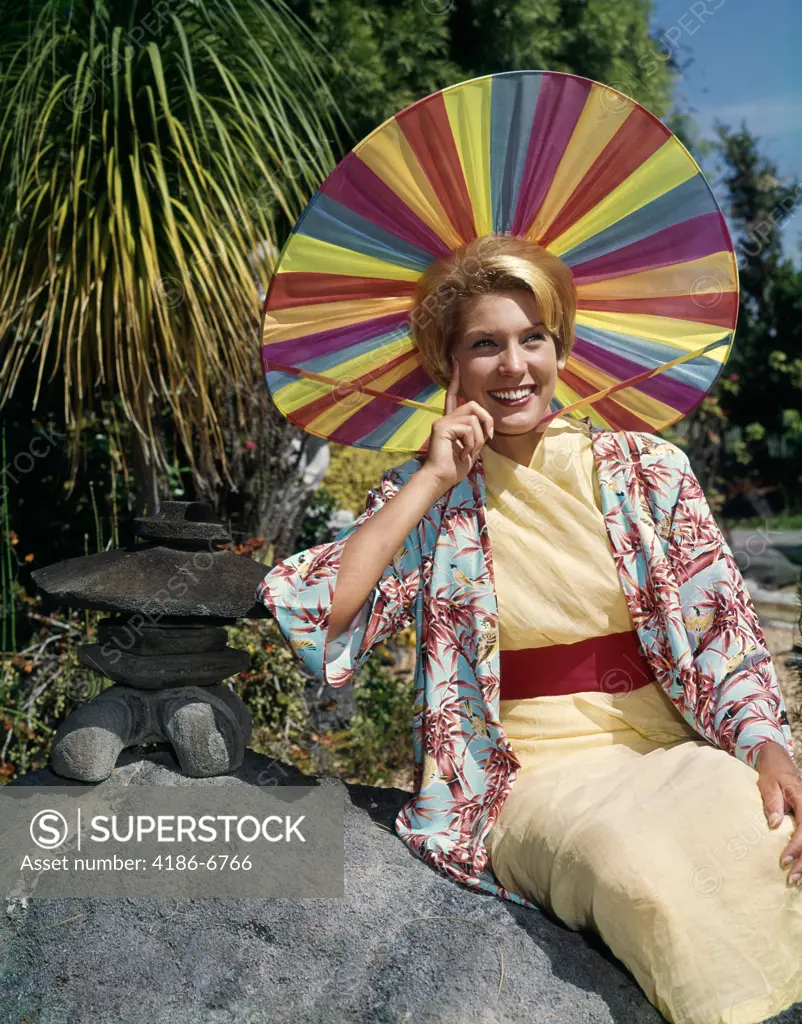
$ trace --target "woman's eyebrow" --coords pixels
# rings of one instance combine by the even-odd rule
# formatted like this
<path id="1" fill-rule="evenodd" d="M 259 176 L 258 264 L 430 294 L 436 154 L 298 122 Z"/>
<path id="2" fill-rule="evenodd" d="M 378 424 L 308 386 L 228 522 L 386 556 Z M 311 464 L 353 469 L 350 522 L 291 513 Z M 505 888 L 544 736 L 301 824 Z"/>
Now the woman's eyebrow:
<path id="1" fill-rule="evenodd" d="M 491 329 L 487 329 L 480 327 L 471 327 L 466 330 L 466 338 L 474 334 L 478 334 L 490 336 L 494 336 L 496 332 Z M 524 331 L 529 331 L 533 329 L 546 326 L 541 322 L 536 322 L 525 328 Z"/>

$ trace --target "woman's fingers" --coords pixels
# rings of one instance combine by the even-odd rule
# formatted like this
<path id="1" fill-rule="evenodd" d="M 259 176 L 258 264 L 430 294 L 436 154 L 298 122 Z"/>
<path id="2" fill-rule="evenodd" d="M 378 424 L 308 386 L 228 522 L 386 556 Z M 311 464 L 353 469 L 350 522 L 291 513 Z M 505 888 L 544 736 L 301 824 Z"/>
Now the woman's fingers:
<path id="1" fill-rule="evenodd" d="M 799 779 L 792 779 L 786 791 L 787 802 L 791 807 L 791 811 L 797 824 L 791 839 L 781 855 L 781 866 L 787 869 L 789 882 L 795 882 L 802 878 L 802 787 Z"/>
<path id="2" fill-rule="evenodd" d="M 473 452 L 474 457 L 478 454 L 485 442 L 485 428 L 483 420 L 477 416 L 475 422 L 473 423 L 475 443 Z"/>
<path id="3" fill-rule="evenodd" d="M 785 809 L 784 794 L 777 780 L 773 777 L 759 776 L 759 786 L 762 795 L 764 810 L 770 828 L 776 828 L 781 822 Z"/>
<path id="4" fill-rule="evenodd" d="M 781 856 L 781 866 L 787 870 L 787 877 L 789 882 L 796 883 L 802 876 L 802 823 L 796 827 L 791 840 Z"/>
<path id="5" fill-rule="evenodd" d="M 796 824 L 792 837 L 780 856 L 780 866 L 787 870 L 787 880 L 794 884 L 802 877 L 802 778 L 797 771 L 788 771 L 765 762 L 757 782 L 763 801 L 764 809 L 770 828 L 776 828 L 782 821 L 787 808 L 793 814 Z"/>
<path id="6" fill-rule="evenodd" d="M 475 418 L 471 423 L 473 438 L 473 443 L 468 445 L 472 450 L 472 455 L 476 455 L 484 444 L 493 436 L 494 422 L 492 415 L 475 402 L 466 404 L 474 406 L 469 411 Z M 452 356 L 452 375 L 446 392 L 445 405 L 445 416 L 449 415 L 459 407 L 459 398 L 460 376 L 458 361 Z"/>
<path id="7" fill-rule="evenodd" d="M 469 424 L 466 423 L 462 424 L 455 424 L 450 428 L 458 445 L 461 446 L 460 458 L 464 459 L 470 456 L 472 447 L 472 441 L 473 433 Z"/>
<path id="8" fill-rule="evenodd" d="M 445 415 L 448 415 L 455 410 L 458 406 L 459 376 L 459 364 L 457 360 L 452 357 L 452 374 L 446 394 L 445 405 Z"/>

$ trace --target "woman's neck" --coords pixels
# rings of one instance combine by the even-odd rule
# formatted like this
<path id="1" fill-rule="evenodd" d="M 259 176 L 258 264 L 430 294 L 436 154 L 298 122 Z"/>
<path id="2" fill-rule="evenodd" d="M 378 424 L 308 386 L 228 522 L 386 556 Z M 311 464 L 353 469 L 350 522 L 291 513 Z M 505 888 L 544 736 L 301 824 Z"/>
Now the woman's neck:
<path id="1" fill-rule="evenodd" d="M 529 467 L 535 451 L 541 442 L 543 435 L 548 428 L 548 423 L 546 427 L 542 427 L 524 434 L 505 434 L 496 428 L 493 438 L 485 443 L 491 450 L 521 465 Z"/>

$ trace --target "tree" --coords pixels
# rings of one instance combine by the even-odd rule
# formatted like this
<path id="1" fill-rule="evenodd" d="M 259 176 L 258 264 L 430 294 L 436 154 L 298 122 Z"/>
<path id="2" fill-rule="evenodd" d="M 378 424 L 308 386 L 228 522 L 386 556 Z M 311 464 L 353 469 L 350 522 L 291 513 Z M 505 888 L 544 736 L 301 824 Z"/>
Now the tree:
<path id="1" fill-rule="evenodd" d="M 290 0 L 294 10 L 311 28 L 334 61 L 330 81 L 350 128 L 352 145 L 400 109 L 433 92 L 471 78 L 506 71 L 525 69 L 572 72 L 612 86 L 644 105 L 659 117 L 669 113 L 676 68 L 672 49 L 649 34 L 652 0 L 595 0 L 591 2 L 557 0 L 426 0 Z"/>
<path id="2" fill-rule="evenodd" d="M 449 5 L 449 22 L 452 32 L 451 58 L 475 75 L 522 69 L 540 69 L 578 74 L 613 87 L 641 103 L 658 116 L 666 114 L 670 106 L 674 66 L 672 52 L 650 34 L 650 20 L 654 6 L 649 0 L 516 0 L 502 5 L 495 0 L 467 0 Z"/>
<path id="3" fill-rule="evenodd" d="M 461 68 L 449 58 L 450 32 L 448 19 L 431 12 L 441 0 L 376 0 L 290 0 L 293 10 L 307 24 L 329 56 L 328 80 L 350 130 L 350 136 L 341 155 L 395 113 L 415 101 L 465 77 Z"/>
<path id="4" fill-rule="evenodd" d="M 156 472 L 168 472 L 160 424 L 166 410 L 199 483 L 218 478 L 216 461 L 226 473 L 228 457 L 220 411 L 232 393 L 240 422 L 246 414 L 236 382 L 261 379 L 258 363 L 259 286 L 266 287 L 275 253 L 314 189 L 334 165 L 338 118 L 336 103 L 319 68 L 319 50 L 314 39 L 281 0 L 180 0 L 173 5 L 145 0 L 34 0 L 9 5 L 2 25 L 0 99 L 0 341 L 0 406 L 10 398 L 23 366 L 34 360 L 38 370 L 34 409 L 46 374 L 62 381 L 66 424 L 77 423 L 98 394 L 120 396 L 124 414 L 134 426 L 132 452 L 140 485 L 139 511 L 157 509 Z M 72 446 L 73 478 L 79 452 Z"/>
<path id="5" fill-rule="evenodd" d="M 775 164 L 759 153 L 759 142 L 743 124 L 739 130 L 718 123 L 716 147 L 721 171 L 720 182 L 727 189 L 726 207 L 736 246 L 741 294 L 737 332 L 728 371 L 717 392 L 729 425 L 741 428 L 745 439 L 737 451 L 741 462 L 749 465 L 758 481 L 777 483 L 788 506 L 802 502 L 802 411 L 802 274 L 782 252 L 782 228 L 802 203 L 802 183 L 780 177 Z M 739 469 L 738 463 L 731 459 L 726 468 L 730 476 Z M 768 444 L 769 435 L 779 439 L 776 448 Z"/>

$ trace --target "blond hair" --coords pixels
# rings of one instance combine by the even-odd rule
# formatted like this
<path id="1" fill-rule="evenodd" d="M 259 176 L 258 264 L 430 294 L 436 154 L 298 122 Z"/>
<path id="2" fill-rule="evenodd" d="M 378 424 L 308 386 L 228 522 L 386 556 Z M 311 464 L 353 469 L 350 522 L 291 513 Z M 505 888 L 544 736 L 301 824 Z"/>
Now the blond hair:
<path id="1" fill-rule="evenodd" d="M 421 363 L 432 381 L 447 389 L 452 374 L 450 354 L 458 331 L 465 300 L 480 294 L 524 289 L 532 293 L 537 302 L 542 318 L 555 342 L 558 360 L 566 359 L 575 345 L 576 290 L 570 268 L 559 259 L 539 245 L 522 238 L 500 234 L 490 234 L 473 240 L 429 265 L 416 284 L 410 318 L 413 338 L 418 348 Z"/>

